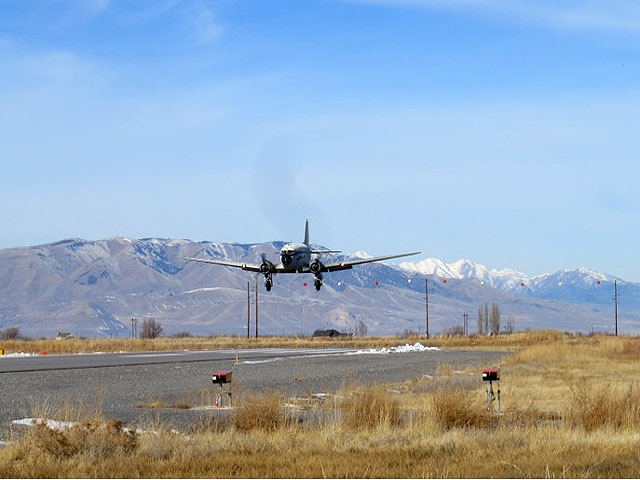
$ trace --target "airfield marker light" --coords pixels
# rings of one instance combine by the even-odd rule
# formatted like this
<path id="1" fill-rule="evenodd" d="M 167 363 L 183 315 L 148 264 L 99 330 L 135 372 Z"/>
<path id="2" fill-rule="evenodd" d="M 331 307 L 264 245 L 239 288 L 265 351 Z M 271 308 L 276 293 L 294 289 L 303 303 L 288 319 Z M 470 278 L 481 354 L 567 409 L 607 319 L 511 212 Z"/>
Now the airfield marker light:
<path id="1" fill-rule="evenodd" d="M 377 280 L 374 282 L 377 287 L 379 285 L 379 283 Z"/>
<path id="2" fill-rule="evenodd" d="M 218 371 L 212 373 L 212 383 L 219 386 L 219 392 L 216 396 L 215 403 L 215 408 L 220 408 L 225 406 L 232 407 L 232 393 L 231 391 L 232 371 Z M 229 387 L 226 390 L 223 386 Z"/>
<path id="3" fill-rule="evenodd" d="M 482 378 L 483 382 L 489 382 L 488 385 L 485 383 L 485 390 L 487 410 L 492 412 L 492 403 L 497 399 L 498 414 L 502 413 L 501 412 L 501 400 L 500 395 L 501 393 L 499 383 L 499 368 L 487 368 L 482 371 Z M 494 380 L 497 384 L 497 397 L 496 397 L 493 386 Z"/>
<path id="4" fill-rule="evenodd" d="M 443 279 L 443 283 L 447 283 L 447 279 Z"/>
<path id="5" fill-rule="evenodd" d="M 412 280 L 410 277 L 408 280 L 408 283 L 411 283 L 412 281 Z"/>
<path id="6" fill-rule="evenodd" d="M 524 282 L 523 282 L 521 282 L 521 286 L 523 286 L 524 288 L 525 284 Z"/>
<path id="7" fill-rule="evenodd" d="M 306 287 L 307 286 L 307 282 L 303 282 L 303 286 Z"/>
<path id="8" fill-rule="evenodd" d="M 597 282 L 597 285 L 600 285 L 601 283 L 601 282 L 599 279 Z"/>

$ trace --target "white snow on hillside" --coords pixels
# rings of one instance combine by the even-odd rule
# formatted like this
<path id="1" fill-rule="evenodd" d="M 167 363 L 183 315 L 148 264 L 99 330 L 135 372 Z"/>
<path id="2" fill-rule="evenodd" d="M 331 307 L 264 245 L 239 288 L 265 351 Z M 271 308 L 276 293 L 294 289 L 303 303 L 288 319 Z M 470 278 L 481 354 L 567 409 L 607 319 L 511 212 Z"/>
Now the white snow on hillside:
<path id="1" fill-rule="evenodd" d="M 534 291 L 540 288 L 549 288 L 549 285 L 588 284 L 595 284 L 599 281 L 604 282 L 623 281 L 615 277 L 602 273 L 586 267 L 581 267 L 575 270 L 565 270 L 552 273 L 547 273 L 531 276 L 514 269 L 507 268 L 499 270 L 490 268 L 467 259 L 461 259 L 451 263 L 447 263 L 435 258 L 429 258 L 416 262 L 403 262 L 397 265 L 404 272 L 425 275 L 436 275 L 440 277 L 456 279 L 472 279 L 492 287 L 511 292 L 521 290 L 524 286 L 530 291 Z"/>

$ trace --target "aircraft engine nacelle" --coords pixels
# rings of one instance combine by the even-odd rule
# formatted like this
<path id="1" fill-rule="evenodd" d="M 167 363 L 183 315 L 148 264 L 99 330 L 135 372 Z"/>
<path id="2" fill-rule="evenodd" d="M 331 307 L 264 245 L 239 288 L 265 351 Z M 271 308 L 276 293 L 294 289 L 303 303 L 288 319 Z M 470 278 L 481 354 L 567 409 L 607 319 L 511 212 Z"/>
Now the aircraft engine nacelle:
<path id="1" fill-rule="evenodd" d="M 289 254 L 282 254 L 281 259 L 283 265 L 286 266 L 290 265 L 292 262 L 292 256 Z"/>
<path id="2" fill-rule="evenodd" d="M 267 274 L 273 271 L 274 267 L 273 263 L 267 260 L 264 260 L 260 266 L 260 272 L 263 274 Z"/>
<path id="3" fill-rule="evenodd" d="M 312 262 L 309 266 L 310 271 L 315 274 L 321 272 L 324 266 L 320 261 L 316 259 Z"/>

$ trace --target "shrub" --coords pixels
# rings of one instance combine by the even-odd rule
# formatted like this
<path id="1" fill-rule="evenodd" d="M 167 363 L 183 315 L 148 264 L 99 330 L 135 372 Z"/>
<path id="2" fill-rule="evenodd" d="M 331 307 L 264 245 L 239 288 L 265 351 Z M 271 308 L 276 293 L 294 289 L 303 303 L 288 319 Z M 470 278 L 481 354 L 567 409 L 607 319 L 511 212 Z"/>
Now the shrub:
<path id="1" fill-rule="evenodd" d="M 20 334 L 20 330 L 19 327 L 8 327 L 8 328 L 1 330 L 0 331 L 0 340 L 16 340 L 22 338 Z"/>
<path id="2" fill-rule="evenodd" d="M 163 330 L 162 325 L 153 318 L 149 318 L 144 320 L 142 326 L 140 335 L 142 339 L 153 339 L 159 337 Z"/>
<path id="3" fill-rule="evenodd" d="M 273 431 L 283 426 L 286 420 L 281 398 L 275 395 L 270 395 L 261 397 L 247 397 L 233 412 L 231 422 L 237 431 L 248 432 L 255 430 Z"/>
<path id="4" fill-rule="evenodd" d="M 121 421 L 86 421 L 61 430 L 49 428 L 46 424 L 41 423 L 30 429 L 24 440 L 21 456 L 27 456 L 42 452 L 56 459 L 66 458 L 81 454 L 96 458 L 111 457 L 130 453 L 137 448 L 137 439 L 136 434 L 122 428 Z"/>
<path id="5" fill-rule="evenodd" d="M 613 388 L 609 385 L 597 389 L 591 388 L 587 381 L 576 386 L 572 387 L 572 393 L 565 418 L 568 425 L 590 431 L 606 427 L 617 429 L 637 429 L 640 425 L 640 391 L 633 385 L 624 390 Z"/>
<path id="6" fill-rule="evenodd" d="M 340 405 L 343 415 L 343 421 L 346 426 L 353 428 L 374 428 L 380 426 L 398 425 L 399 421 L 399 413 L 400 411 L 398 401 L 382 388 L 368 388 L 368 389 L 353 392 L 343 399 Z"/>
<path id="7" fill-rule="evenodd" d="M 442 390 L 435 393 L 432 398 L 432 407 L 433 417 L 436 425 L 445 430 L 456 428 L 485 428 L 494 423 L 491 415 L 481 406 L 474 402 L 471 392 L 459 390 Z"/>
<path id="8" fill-rule="evenodd" d="M 171 335 L 172 338 L 190 338 L 194 336 L 189 332 L 190 331 L 185 330 L 184 330 Z"/>

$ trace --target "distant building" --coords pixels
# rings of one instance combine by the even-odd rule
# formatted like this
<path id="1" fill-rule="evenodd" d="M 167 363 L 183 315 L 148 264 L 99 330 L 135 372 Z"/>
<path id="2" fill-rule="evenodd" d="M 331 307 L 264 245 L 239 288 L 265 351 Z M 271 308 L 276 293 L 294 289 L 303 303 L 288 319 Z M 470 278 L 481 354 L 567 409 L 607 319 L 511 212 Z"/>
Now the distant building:
<path id="1" fill-rule="evenodd" d="M 56 339 L 57 340 L 70 339 L 75 338 L 75 336 L 69 332 L 58 332 Z"/>
<path id="2" fill-rule="evenodd" d="M 344 333 L 342 333 L 334 329 L 330 329 L 322 330 L 324 329 L 319 329 L 315 331 L 314 332 L 312 336 L 315 337 L 339 337 L 348 336 L 348 334 Z"/>

